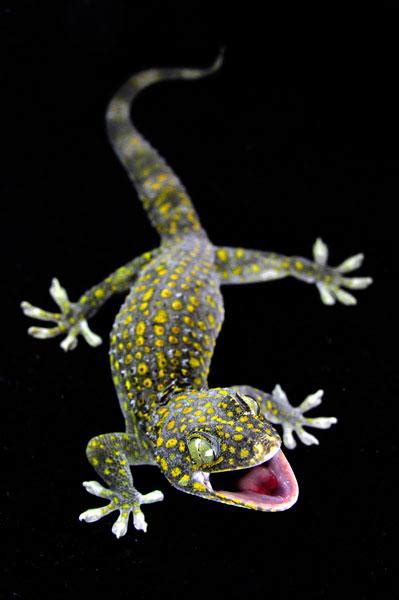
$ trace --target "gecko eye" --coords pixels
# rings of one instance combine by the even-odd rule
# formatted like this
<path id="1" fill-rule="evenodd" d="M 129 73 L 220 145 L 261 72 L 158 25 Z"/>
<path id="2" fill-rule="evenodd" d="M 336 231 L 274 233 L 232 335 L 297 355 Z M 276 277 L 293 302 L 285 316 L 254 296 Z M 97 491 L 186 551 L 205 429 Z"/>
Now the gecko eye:
<path id="1" fill-rule="evenodd" d="M 206 464 L 214 462 L 217 453 L 214 446 L 211 441 L 204 437 L 196 434 L 189 438 L 188 443 L 188 447 L 191 457 L 195 463 L 200 464 Z"/>
<path id="2" fill-rule="evenodd" d="M 258 416 L 260 413 L 260 408 L 258 403 L 253 397 L 246 395 L 242 395 L 237 393 L 236 396 L 237 399 L 244 409 L 245 410 L 249 410 L 254 416 Z"/>

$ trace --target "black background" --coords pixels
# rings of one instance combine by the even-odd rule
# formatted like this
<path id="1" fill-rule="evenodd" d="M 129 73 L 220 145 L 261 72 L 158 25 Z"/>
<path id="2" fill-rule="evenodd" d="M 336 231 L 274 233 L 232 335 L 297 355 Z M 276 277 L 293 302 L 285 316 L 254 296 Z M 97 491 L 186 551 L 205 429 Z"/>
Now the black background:
<path id="1" fill-rule="evenodd" d="M 395 482 L 397 467 L 397 338 L 395 334 L 397 263 L 393 257 L 398 221 L 392 212 L 399 195 L 399 94 L 396 88 L 398 45 L 394 14 L 382 3 L 379 14 L 352 11 L 293 13 L 289 5 L 262 13 L 254 2 L 235 7 L 192 2 L 174 4 L 76 1 L 8 3 L 1 8 L 3 65 L 1 69 L 3 172 L 1 187 L 3 289 L 1 383 L 4 503 L 1 512 L 4 555 L 1 567 L 5 598 L 70 598 L 87 594 L 111 594 L 115 598 L 157 598 L 165 595 L 213 597 L 334 598 L 345 592 L 353 598 L 373 598 L 387 584 L 392 598 L 393 530 L 396 519 Z M 145 508 L 149 527 L 146 535 L 132 529 L 119 541 L 111 533 L 112 517 L 90 525 L 77 521 L 80 512 L 101 503 L 84 491 L 80 482 L 95 477 L 83 453 L 88 438 L 123 427 L 107 363 L 107 343 L 94 350 L 81 341 L 75 352 L 63 354 L 56 340 L 40 342 L 25 335 L 29 322 L 18 311 L 22 298 L 46 309 L 52 306 L 47 290 L 52 276 L 58 276 L 73 298 L 131 258 L 159 243 L 129 182 L 106 141 L 103 118 L 105 106 L 115 89 L 133 72 L 151 66 L 207 66 L 225 44 L 226 64 L 217 76 L 201 81 L 164 84 L 145 92 L 134 107 L 135 123 L 167 159 L 188 188 L 211 239 L 218 244 L 244 246 L 309 257 L 314 239 L 320 234 L 330 247 L 332 265 L 362 250 L 367 256 L 361 273 L 376 278 L 372 288 L 357 293 L 358 307 L 323 307 L 314 288 L 292 280 L 224 289 L 226 320 L 215 351 L 210 385 L 248 383 L 269 391 L 279 381 L 295 405 L 316 388 L 325 388 L 325 401 L 316 414 L 338 416 L 339 424 L 328 432 L 317 432 L 321 446 L 286 451 L 300 483 L 300 500 L 290 511 L 275 515 L 235 509 L 176 492 L 154 468 L 134 469 L 139 490 L 163 489 L 166 501 Z M 121 299 L 112 299 L 91 324 L 105 341 Z"/>

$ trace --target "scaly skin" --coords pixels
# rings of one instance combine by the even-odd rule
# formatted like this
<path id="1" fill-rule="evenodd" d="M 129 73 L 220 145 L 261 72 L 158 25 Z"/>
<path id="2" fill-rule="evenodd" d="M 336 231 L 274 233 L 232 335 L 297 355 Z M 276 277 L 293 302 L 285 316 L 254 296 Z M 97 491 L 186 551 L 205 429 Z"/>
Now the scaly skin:
<path id="1" fill-rule="evenodd" d="M 316 285 L 325 304 L 332 304 L 337 300 L 345 304 L 355 304 L 355 298 L 341 288 L 362 289 L 372 283 L 370 278 L 349 278 L 342 276 L 361 265 L 363 255 L 356 255 L 336 268 L 327 266 L 327 246 L 319 239 L 313 247 L 315 261 L 240 248 L 217 248 L 209 241 L 184 187 L 166 163 L 130 122 L 130 105 L 138 93 L 153 83 L 174 79 L 195 79 L 214 73 L 221 64 L 221 58 L 208 70 L 182 69 L 149 70 L 135 75 L 116 93 L 107 110 L 107 129 L 112 146 L 131 179 L 151 221 L 161 237 L 161 246 L 135 259 L 86 292 L 73 304 L 55 278 L 49 291 L 61 310 L 52 314 L 23 301 L 22 308 L 27 316 L 56 323 L 54 328 L 31 327 L 28 332 L 36 338 L 51 338 L 61 334 L 67 335 L 60 345 L 65 350 L 75 349 L 80 333 L 94 347 L 102 340 L 89 329 L 87 322 L 112 294 L 129 291 L 112 329 L 110 343 L 110 360 L 114 383 L 125 420 L 125 432 L 103 434 L 92 439 L 87 446 L 87 458 L 108 487 L 94 481 L 84 483 L 87 491 L 109 501 L 103 508 L 91 509 L 80 515 L 81 520 L 94 521 L 113 511 L 120 511 L 112 530 L 118 538 L 126 533 L 131 512 L 136 529 L 147 530 L 141 505 L 162 500 L 163 494 L 158 490 L 142 496 L 134 486 L 130 466 L 141 464 L 157 465 L 172 485 L 186 492 L 228 504 L 265 511 L 286 510 L 297 500 L 296 480 L 280 450 L 281 438 L 271 424 L 282 424 L 284 444 L 290 448 L 295 446 L 294 431 L 304 444 L 317 443 L 317 439 L 305 431 L 303 427 L 327 428 L 337 420 L 333 418 L 308 419 L 303 414 L 321 402 L 321 390 L 310 396 L 297 408 L 292 407 L 278 385 L 271 395 L 245 385 L 210 389 L 207 383 L 211 359 L 224 316 L 221 285 L 265 281 L 290 276 Z M 214 488 L 211 482 L 217 473 L 244 470 L 237 492 Z M 277 483 L 280 476 L 290 483 Z"/>

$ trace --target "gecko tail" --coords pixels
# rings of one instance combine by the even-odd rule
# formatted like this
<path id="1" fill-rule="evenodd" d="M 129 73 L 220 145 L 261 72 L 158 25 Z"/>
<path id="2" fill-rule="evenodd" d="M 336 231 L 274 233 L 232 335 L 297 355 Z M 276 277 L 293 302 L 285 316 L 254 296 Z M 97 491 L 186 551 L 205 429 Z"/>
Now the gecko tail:
<path id="1" fill-rule="evenodd" d="M 148 87 L 156 83 L 173 80 L 193 80 L 206 77 L 218 71 L 223 64 L 224 48 L 222 48 L 215 62 L 209 68 L 170 68 L 150 69 L 136 74 L 129 78 L 116 93 L 109 104 L 106 113 L 106 126 L 110 143 L 133 183 L 151 222 L 162 238 L 202 231 L 198 216 L 183 185 L 166 162 L 135 127 L 130 117 L 131 105 L 138 94 Z"/>

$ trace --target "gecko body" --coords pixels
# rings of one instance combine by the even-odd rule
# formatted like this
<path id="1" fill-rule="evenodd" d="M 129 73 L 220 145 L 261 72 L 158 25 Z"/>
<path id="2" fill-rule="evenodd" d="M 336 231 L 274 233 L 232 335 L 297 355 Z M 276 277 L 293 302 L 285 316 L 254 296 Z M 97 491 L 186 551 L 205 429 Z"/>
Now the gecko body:
<path id="1" fill-rule="evenodd" d="M 327 247 L 319 238 L 314 245 L 314 261 L 242 248 L 216 247 L 210 241 L 184 187 L 171 169 L 134 126 L 130 118 L 130 106 L 137 94 L 152 84 L 171 79 L 195 79 L 214 73 L 221 65 L 221 56 L 210 69 L 153 69 L 134 75 L 119 90 L 109 104 L 106 119 L 110 142 L 132 181 L 150 219 L 162 239 L 160 246 L 127 263 L 72 303 L 56 278 L 51 282 L 50 293 L 59 306 L 59 313 L 50 313 L 23 301 L 22 308 L 27 316 L 56 323 L 52 328 L 30 327 L 29 334 L 42 339 L 66 334 L 60 346 L 66 351 L 75 348 L 80 334 L 94 347 L 102 340 L 90 330 L 87 320 L 115 293 L 128 293 L 115 320 L 110 337 L 110 360 L 113 379 L 125 422 L 125 431 L 102 434 L 89 441 L 86 451 L 89 461 L 107 486 L 95 481 L 83 482 L 87 491 L 108 501 L 105 506 L 87 510 L 79 518 L 91 523 L 116 510 L 120 514 L 111 529 L 118 538 L 127 532 L 130 513 L 137 529 L 147 530 L 141 505 L 162 500 L 164 495 L 158 490 L 143 495 L 134 487 L 131 466 L 145 464 L 158 466 L 170 483 L 182 491 L 231 505 L 264 511 L 280 511 L 291 507 L 297 499 L 298 487 L 295 477 L 281 449 L 282 440 L 273 425 L 280 424 L 283 429 L 283 442 L 289 449 L 295 446 L 294 431 L 305 445 L 318 442 L 304 427 L 328 428 L 337 420 L 332 417 L 307 418 L 304 413 L 320 404 L 323 392 L 319 390 L 306 398 L 299 407 L 292 407 L 280 386 L 267 393 L 249 386 L 208 388 L 208 374 L 216 340 L 224 319 L 221 285 L 266 281 L 291 276 L 316 285 L 325 304 L 332 304 L 337 300 L 345 304 L 355 304 L 354 297 L 341 288 L 362 289 L 372 283 L 370 278 L 346 278 L 345 274 L 360 266 L 363 256 L 358 254 L 335 268 L 327 266 Z"/>

